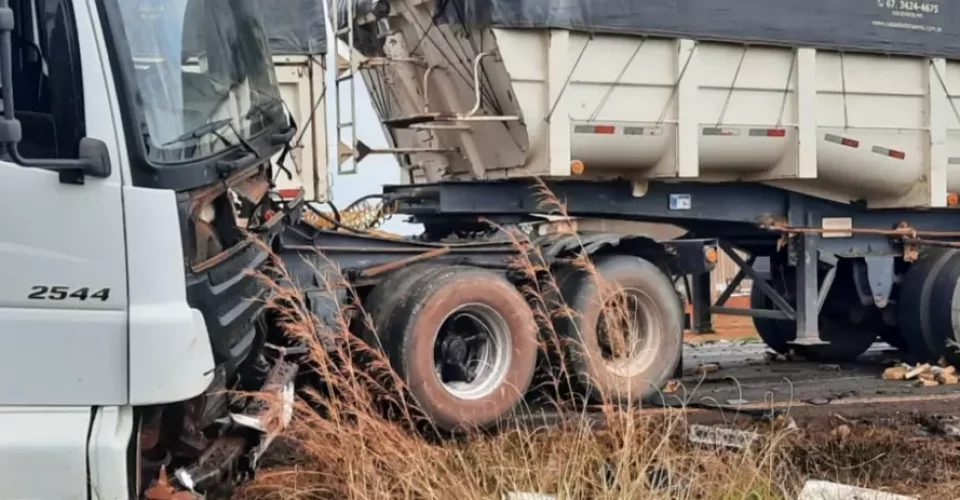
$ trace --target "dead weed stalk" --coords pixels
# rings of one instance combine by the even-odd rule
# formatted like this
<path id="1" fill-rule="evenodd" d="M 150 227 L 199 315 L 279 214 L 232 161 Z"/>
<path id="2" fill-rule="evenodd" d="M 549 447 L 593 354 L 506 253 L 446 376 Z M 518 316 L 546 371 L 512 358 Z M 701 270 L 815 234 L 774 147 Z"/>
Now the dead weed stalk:
<path id="1" fill-rule="evenodd" d="M 382 353 L 364 343 L 355 333 L 360 326 L 374 330 L 372 319 L 361 306 L 362 298 L 322 255 L 317 256 L 315 269 L 325 296 L 345 293 L 348 298 L 332 317 L 318 318 L 308 306 L 304 289 L 292 286 L 282 262 L 275 257 L 270 270 L 261 276 L 274 290 L 268 306 L 292 343 L 306 346 L 309 352 L 303 368 L 312 385 L 298 398 L 294 416 L 274 463 L 241 493 L 244 498 L 281 499 L 493 499 L 512 491 L 554 494 L 563 499 L 787 499 L 798 483 L 796 469 L 785 457 L 792 445 L 774 426 L 750 449 L 735 451 L 691 446 L 686 438 L 687 422 L 683 411 L 669 410 L 653 414 L 613 404 L 603 394 L 599 404 L 585 405 L 570 396 L 577 379 L 565 369 L 567 346 L 552 325 L 559 316 L 577 314 L 561 301 L 557 275 L 545 266 L 538 248 L 521 232 L 500 228 L 518 250 L 512 269 L 514 280 L 533 308 L 542 333 L 542 376 L 530 392 L 541 396 L 518 410 L 519 417 L 502 421 L 494 433 L 470 429 L 447 440 L 427 422 Z M 591 261 L 579 251 L 566 255 L 566 268 L 601 279 Z M 564 205 L 540 182 L 537 193 L 547 214 L 566 215 Z M 545 407 L 557 413 L 559 426 L 541 427 L 522 424 L 523 416 L 533 417 Z M 627 338 L 614 319 L 608 327 L 616 338 Z M 603 294 L 618 294 L 615 286 L 602 283 Z M 601 428 L 591 425 L 587 415 L 600 415 Z M 624 312 L 611 305 L 611 318 Z"/>

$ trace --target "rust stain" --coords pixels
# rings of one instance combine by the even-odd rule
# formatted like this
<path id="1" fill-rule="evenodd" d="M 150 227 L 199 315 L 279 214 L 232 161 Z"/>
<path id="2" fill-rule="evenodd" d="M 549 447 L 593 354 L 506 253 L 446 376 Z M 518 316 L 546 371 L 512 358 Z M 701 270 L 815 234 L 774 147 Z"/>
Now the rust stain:
<path id="1" fill-rule="evenodd" d="M 232 187 L 233 191 L 237 193 L 241 197 L 253 204 L 259 204 L 264 197 L 269 192 L 270 184 L 265 175 L 261 174 L 255 178 L 250 178 L 243 181 Z"/>
<path id="2" fill-rule="evenodd" d="M 165 466 L 161 468 L 159 476 L 154 482 L 152 486 L 145 491 L 145 498 L 148 500 L 199 500 L 201 497 L 191 492 L 182 490 L 178 491 L 169 483 Z"/>
<path id="3" fill-rule="evenodd" d="M 407 265 L 435 258 L 446 254 L 450 252 L 450 247 L 440 247 L 426 252 L 401 259 L 385 264 L 368 268 L 360 272 L 360 276 L 365 277 L 372 277 L 387 272 L 398 269 Z"/>

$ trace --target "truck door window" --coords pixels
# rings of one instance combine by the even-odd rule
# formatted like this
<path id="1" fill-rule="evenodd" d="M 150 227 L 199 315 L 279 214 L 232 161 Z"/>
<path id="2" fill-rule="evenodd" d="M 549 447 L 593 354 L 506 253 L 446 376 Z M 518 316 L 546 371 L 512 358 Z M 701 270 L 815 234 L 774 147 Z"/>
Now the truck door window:
<path id="1" fill-rule="evenodd" d="M 84 107 L 78 38 L 70 0 L 12 0 L 11 5 L 17 21 L 12 36 L 12 51 L 15 115 L 21 123 L 23 135 L 19 148 L 22 155 L 28 158 L 77 158 L 79 141 L 85 132 L 83 116 Z"/>

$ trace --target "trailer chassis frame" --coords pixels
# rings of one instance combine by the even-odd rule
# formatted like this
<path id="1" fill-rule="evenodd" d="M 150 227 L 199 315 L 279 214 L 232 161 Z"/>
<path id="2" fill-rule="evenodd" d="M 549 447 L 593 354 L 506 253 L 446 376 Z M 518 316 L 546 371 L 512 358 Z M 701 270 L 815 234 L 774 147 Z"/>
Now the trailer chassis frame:
<path id="1" fill-rule="evenodd" d="M 439 241 L 428 238 L 394 238 L 381 234 L 361 231 L 321 229 L 304 221 L 294 210 L 288 216 L 288 222 L 274 249 L 285 267 L 289 284 L 302 290 L 317 318 L 327 326 L 335 327 L 340 319 L 341 306 L 350 302 L 347 289 L 336 285 L 345 283 L 355 290 L 374 286 L 391 273 L 406 266 L 426 262 L 438 265 L 461 265 L 489 269 L 503 273 L 517 282 L 530 279 L 517 264 L 525 260 L 537 269 L 548 269 L 564 261 L 583 255 L 590 256 L 615 249 L 620 253 L 646 258 L 658 265 L 669 275 L 699 275 L 711 272 L 715 263 L 707 256 L 718 253 L 718 242 L 713 239 L 689 239 L 661 242 L 644 235 L 626 235 L 610 233 L 594 233 L 587 235 L 560 233 L 541 235 L 522 232 L 506 233 L 488 226 L 485 234 Z"/>
<path id="2" fill-rule="evenodd" d="M 740 269 L 735 279 L 711 307 L 709 273 L 694 274 L 692 329 L 703 332 L 712 330 L 711 314 L 734 314 L 796 321 L 797 333 L 793 345 L 823 345 L 818 326 L 819 314 L 834 281 L 839 259 L 852 259 L 856 286 L 861 303 L 882 308 L 888 304 L 895 280 L 895 262 L 915 260 L 919 245 L 960 246 L 960 219 L 955 209 L 869 209 L 862 203 L 840 203 L 757 183 L 648 182 L 518 179 L 488 181 L 454 182 L 384 187 L 385 201 L 394 204 L 396 213 L 412 216 L 413 221 L 424 224 L 428 234 L 444 234 L 454 228 L 480 227 L 485 220 L 505 224 L 534 220 L 543 215 L 599 218 L 673 224 L 689 231 L 686 237 L 715 239 Z M 788 266 L 796 268 L 795 290 L 796 304 L 791 304 L 752 268 L 756 258 L 773 254 L 786 245 Z M 776 310 L 737 309 L 724 307 L 734 288 L 747 276 L 775 303 Z M 817 273 L 822 263 L 830 267 L 822 281 Z M 751 255 L 745 260 L 732 250 L 736 247 Z M 922 240 L 922 236 L 935 236 L 936 240 Z"/>

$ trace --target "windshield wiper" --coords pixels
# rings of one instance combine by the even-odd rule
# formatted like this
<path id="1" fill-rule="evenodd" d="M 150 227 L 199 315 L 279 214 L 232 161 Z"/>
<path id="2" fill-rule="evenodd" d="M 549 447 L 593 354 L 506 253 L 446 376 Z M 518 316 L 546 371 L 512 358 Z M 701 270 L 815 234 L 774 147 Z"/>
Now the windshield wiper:
<path id="1" fill-rule="evenodd" d="M 236 136 L 241 144 L 247 151 L 251 153 L 258 158 L 260 157 L 259 152 L 243 137 L 232 123 L 230 123 L 229 127 Z"/>
<path id="2" fill-rule="evenodd" d="M 264 115 L 267 114 L 267 110 L 279 105 L 283 106 L 283 100 L 278 97 L 269 96 L 268 101 L 254 105 L 248 111 L 242 118 L 246 120 L 252 120 L 254 116 Z"/>
<path id="3" fill-rule="evenodd" d="M 207 123 L 196 128 L 160 146 L 166 147 L 174 144 L 192 139 L 198 140 L 206 135 L 211 133 L 215 134 L 230 147 L 235 145 L 218 133 L 218 131 L 228 125 L 231 125 L 232 117 L 223 119 Z"/>

